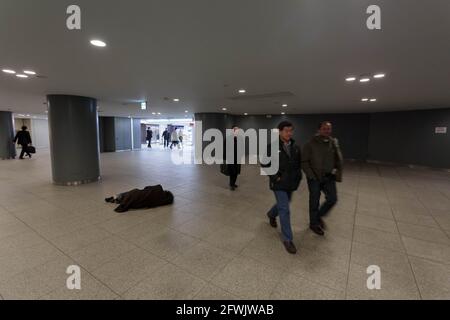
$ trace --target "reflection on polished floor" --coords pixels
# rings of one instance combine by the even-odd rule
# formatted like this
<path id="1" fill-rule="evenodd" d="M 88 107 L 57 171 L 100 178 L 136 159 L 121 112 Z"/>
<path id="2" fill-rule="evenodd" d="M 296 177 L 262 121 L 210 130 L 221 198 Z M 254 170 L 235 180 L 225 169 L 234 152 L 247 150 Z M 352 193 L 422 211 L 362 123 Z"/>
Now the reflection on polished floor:
<path id="1" fill-rule="evenodd" d="M 269 226 L 265 214 L 275 199 L 268 189 L 267 178 L 259 176 L 257 166 L 244 166 L 237 192 L 227 190 L 227 182 L 216 166 L 172 165 L 168 150 L 156 150 L 102 154 L 101 163 L 103 181 L 74 188 L 51 185 L 50 158 L 48 152 L 42 152 L 30 160 L 0 161 L 0 294 L 2 299 L 320 299 L 450 299 L 450 174 L 439 171 L 347 163 L 344 183 L 339 185 L 340 203 L 327 219 L 328 231 L 325 237 L 316 236 L 308 230 L 307 195 L 304 181 L 291 204 L 295 241 L 300 253 L 294 256 L 286 253 L 276 231 Z M 118 214 L 113 211 L 114 206 L 103 202 L 106 196 L 130 189 L 160 183 L 175 194 L 175 204 L 169 207 Z M 78 264 L 81 268 L 81 290 L 68 290 L 66 286 L 66 267 Z M 370 264 L 381 267 L 381 290 L 367 290 L 367 268 Z"/>

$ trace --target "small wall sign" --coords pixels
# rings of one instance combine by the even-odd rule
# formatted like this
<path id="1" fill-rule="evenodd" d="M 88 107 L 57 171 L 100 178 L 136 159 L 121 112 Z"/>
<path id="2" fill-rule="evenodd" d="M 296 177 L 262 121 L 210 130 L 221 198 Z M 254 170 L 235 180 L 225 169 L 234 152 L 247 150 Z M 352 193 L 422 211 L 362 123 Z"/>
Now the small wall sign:
<path id="1" fill-rule="evenodd" d="M 446 134 L 447 132 L 447 127 L 435 127 L 435 134 Z"/>

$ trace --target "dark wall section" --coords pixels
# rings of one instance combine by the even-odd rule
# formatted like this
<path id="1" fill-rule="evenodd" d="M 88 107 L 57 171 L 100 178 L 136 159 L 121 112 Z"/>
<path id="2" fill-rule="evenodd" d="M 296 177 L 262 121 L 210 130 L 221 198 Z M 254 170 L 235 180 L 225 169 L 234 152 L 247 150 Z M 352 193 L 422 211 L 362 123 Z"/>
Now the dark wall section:
<path id="1" fill-rule="evenodd" d="M 117 117 L 99 117 L 99 132 L 100 152 L 113 152 L 127 150 L 132 150 L 132 140 L 131 121 L 129 118 Z M 136 118 L 133 122 L 133 137 L 136 149 L 140 148 L 140 120 Z M 135 139 L 139 139 L 137 143 Z"/>
<path id="2" fill-rule="evenodd" d="M 435 110 L 427 110 L 403 112 L 375 113 L 370 115 L 370 134 L 368 143 L 369 147 L 369 152 L 368 159 L 373 160 L 407 164 L 421 165 L 442 168 L 450 168 L 450 133 L 444 134 L 435 134 L 435 127 L 446 127 L 450 130 L 450 109 L 437 109 Z"/>
<path id="3" fill-rule="evenodd" d="M 307 141 L 316 133 L 318 124 L 322 121 L 328 120 L 332 122 L 334 127 L 334 135 L 338 138 L 346 159 L 373 160 L 403 164 L 410 164 L 421 165 L 439 168 L 450 168 L 450 132 L 443 134 L 435 134 L 435 127 L 446 127 L 450 130 L 450 109 L 435 109 L 430 110 L 360 114 L 330 114 L 273 116 L 269 118 L 263 115 L 251 116 L 230 115 L 218 113 L 204 113 L 195 115 L 196 121 L 202 121 L 203 131 L 210 128 L 217 128 L 223 131 L 235 124 L 245 130 L 250 128 L 259 129 L 269 129 L 274 128 L 283 120 L 287 120 L 293 123 L 295 127 L 294 139 L 302 146 Z M 204 142 L 203 147 L 208 144 Z"/>
<path id="4" fill-rule="evenodd" d="M 116 117 L 115 120 L 115 129 L 116 137 L 115 135 L 116 147 L 116 151 L 131 150 L 132 148 L 132 143 L 131 126 L 130 119 L 128 118 L 122 118 Z"/>
<path id="5" fill-rule="evenodd" d="M 318 124 L 323 121 L 332 121 L 334 129 L 334 134 L 339 140 L 341 146 L 345 153 L 345 158 L 358 159 L 366 159 L 368 151 L 367 148 L 369 117 L 367 114 L 326 114 L 322 115 L 300 115 L 272 116 L 270 119 L 265 116 L 237 116 L 235 120 L 237 125 L 245 130 L 250 128 L 259 129 L 267 129 L 276 128 L 281 121 L 286 120 L 292 122 L 295 128 L 294 138 L 299 145 L 303 146 L 317 132 Z"/>
<path id="6" fill-rule="evenodd" d="M 11 112 L 0 111 L 0 159 L 13 159 L 16 155 L 16 150 L 13 141 L 15 133 L 14 130 L 13 116 Z M 19 130 L 21 128 L 15 128 Z"/>
<path id="7" fill-rule="evenodd" d="M 116 152 L 115 139 L 115 124 L 114 117 L 99 117 L 99 132 L 100 148 L 100 152 Z"/>
<path id="8" fill-rule="evenodd" d="M 141 149 L 141 138 L 142 140 L 141 133 L 141 119 L 133 119 L 133 149 Z"/>

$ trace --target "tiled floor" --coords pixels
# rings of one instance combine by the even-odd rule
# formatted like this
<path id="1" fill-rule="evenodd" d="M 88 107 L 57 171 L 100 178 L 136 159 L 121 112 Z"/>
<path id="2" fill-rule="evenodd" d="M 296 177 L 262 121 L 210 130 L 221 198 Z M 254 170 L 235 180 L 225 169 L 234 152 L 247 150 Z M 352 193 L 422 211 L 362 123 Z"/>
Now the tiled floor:
<path id="1" fill-rule="evenodd" d="M 48 152 L 43 151 L 31 160 L 0 161 L 0 299 L 324 299 L 450 299 L 450 174 L 444 172 L 347 163 L 344 183 L 339 185 L 340 202 L 327 219 L 328 231 L 325 237 L 319 237 L 308 231 L 307 194 L 304 181 L 292 204 L 292 222 L 299 253 L 293 256 L 286 253 L 279 239 L 279 232 L 269 227 L 265 214 L 274 201 L 265 177 L 259 176 L 257 166 L 245 166 L 238 182 L 240 186 L 236 192 L 227 190 L 227 182 L 216 166 L 172 165 L 169 151 L 154 149 L 101 155 L 102 182 L 78 187 L 61 187 L 50 184 L 51 171 Z M 103 202 L 105 196 L 135 188 L 160 183 L 177 197 L 174 206 L 119 214 L 113 211 L 114 206 Z M 66 286 L 66 267 L 78 264 L 81 268 L 81 290 L 70 291 Z M 367 290 L 368 265 L 378 265 L 381 269 L 381 290 Z"/>

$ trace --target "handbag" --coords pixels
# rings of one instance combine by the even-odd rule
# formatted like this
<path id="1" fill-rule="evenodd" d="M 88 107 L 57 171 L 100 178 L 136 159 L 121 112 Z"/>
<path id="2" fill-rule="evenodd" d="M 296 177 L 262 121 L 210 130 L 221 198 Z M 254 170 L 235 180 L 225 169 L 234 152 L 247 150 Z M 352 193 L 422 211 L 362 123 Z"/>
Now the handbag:
<path id="1" fill-rule="evenodd" d="M 229 174 L 228 165 L 224 163 L 220 165 L 220 170 L 223 175 L 227 176 L 231 175 Z"/>
<path id="2" fill-rule="evenodd" d="M 28 153 L 34 154 L 36 153 L 36 149 L 35 147 L 30 145 L 29 147 L 28 145 L 26 149 Z"/>

